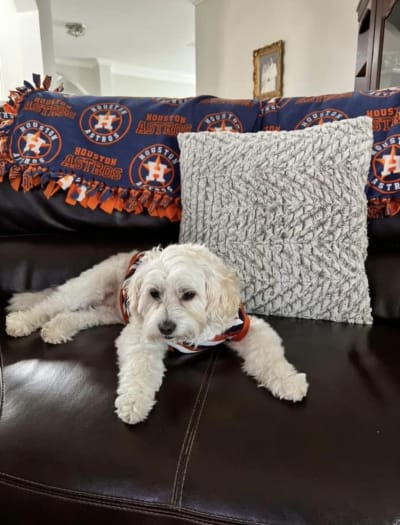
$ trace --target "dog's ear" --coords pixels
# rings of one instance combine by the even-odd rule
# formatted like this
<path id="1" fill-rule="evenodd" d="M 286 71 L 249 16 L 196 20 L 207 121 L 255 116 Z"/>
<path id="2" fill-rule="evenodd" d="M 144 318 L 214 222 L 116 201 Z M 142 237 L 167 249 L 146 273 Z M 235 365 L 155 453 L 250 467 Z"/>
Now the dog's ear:
<path id="1" fill-rule="evenodd" d="M 141 312 L 143 304 L 142 297 L 142 288 L 145 280 L 144 277 L 148 267 L 152 262 L 159 258 L 163 250 L 160 246 L 159 246 L 147 251 L 146 251 L 141 259 L 136 271 L 133 275 L 128 286 L 129 308 L 131 316 L 142 317 L 142 313 Z"/>
<path id="2" fill-rule="evenodd" d="M 130 314 L 131 316 L 135 317 L 139 316 L 139 302 L 143 280 L 142 276 L 135 273 L 131 279 L 128 286 L 128 292 L 129 302 L 128 302 Z"/>
<path id="3" fill-rule="evenodd" d="M 221 262 L 217 257 L 210 267 L 206 279 L 206 289 L 207 301 L 206 310 L 210 321 L 220 321 L 224 324 L 234 318 L 237 314 L 239 308 L 240 302 L 239 280 L 235 271 Z"/>

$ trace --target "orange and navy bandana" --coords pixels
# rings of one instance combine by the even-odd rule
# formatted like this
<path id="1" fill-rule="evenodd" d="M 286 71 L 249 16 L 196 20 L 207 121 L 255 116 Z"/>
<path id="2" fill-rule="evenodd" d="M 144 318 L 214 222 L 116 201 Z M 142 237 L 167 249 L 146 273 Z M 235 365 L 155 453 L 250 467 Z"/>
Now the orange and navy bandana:
<path id="1" fill-rule="evenodd" d="M 250 327 L 250 319 L 244 309 L 243 305 L 240 305 L 238 313 L 236 317 L 232 322 L 231 327 L 221 334 L 210 340 L 200 341 L 196 346 L 184 343 L 169 342 L 170 351 L 172 348 L 182 353 L 194 353 L 206 350 L 228 341 L 239 342 L 246 336 Z"/>
<path id="2" fill-rule="evenodd" d="M 237 317 L 233 320 L 230 328 L 221 334 L 208 341 L 202 341 L 196 346 L 183 343 L 168 342 L 170 350 L 177 350 L 182 353 L 195 353 L 218 345 L 224 342 L 229 341 L 237 342 L 242 340 L 247 334 L 250 327 L 250 319 L 244 309 L 243 305 L 240 305 Z M 141 262 L 145 252 L 138 252 L 132 256 L 128 264 L 128 268 L 121 287 L 119 297 L 119 302 L 121 315 L 125 324 L 129 323 L 130 316 L 129 299 L 127 288 L 129 283 Z"/>
<path id="3" fill-rule="evenodd" d="M 119 299 L 120 310 L 124 322 L 126 325 L 129 321 L 130 316 L 129 299 L 127 288 L 129 283 L 140 263 L 145 253 L 146 252 L 136 252 L 131 258 L 128 265 L 127 271 L 125 276 L 120 290 Z"/>

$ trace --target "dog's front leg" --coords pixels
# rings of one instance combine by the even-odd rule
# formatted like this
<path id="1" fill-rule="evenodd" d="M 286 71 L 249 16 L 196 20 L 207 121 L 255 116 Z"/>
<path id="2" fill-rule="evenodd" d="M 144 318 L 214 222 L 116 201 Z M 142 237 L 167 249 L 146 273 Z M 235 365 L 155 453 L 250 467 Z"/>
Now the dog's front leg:
<path id="1" fill-rule="evenodd" d="M 133 320 L 122 331 L 116 342 L 119 365 L 119 382 L 117 392 L 117 397 L 115 402 L 116 412 L 119 418 L 126 423 L 134 424 L 145 420 L 156 402 L 155 395 L 161 386 L 165 368 L 163 360 L 168 346 L 162 341 L 151 341 L 143 340 L 140 328 Z"/>
<path id="2" fill-rule="evenodd" d="M 51 290 L 46 290 L 38 295 L 38 302 L 35 295 L 26 294 L 20 301 L 19 295 L 14 295 L 10 302 L 9 313 L 6 318 L 6 333 L 13 337 L 22 337 L 32 333 L 60 313 L 64 312 L 89 309 L 89 307 L 101 305 L 106 296 L 112 294 L 122 281 L 124 269 L 130 254 L 121 253 L 113 256 L 83 272 L 78 276 L 70 279 L 63 284 Z M 22 306 L 24 311 L 16 311 L 18 305 Z"/>
<path id="3" fill-rule="evenodd" d="M 259 385 L 268 388 L 275 397 L 296 402 L 302 400 L 305 396 L 308 389 L 308 385 L 305 374 L 299 372 L 286 360 L 281 340 L 277 333 L 266 323 L 262 320 L 255 317 L 251 317 L 251 325 L 248 333 L 240 342 L 230 342 L 229 345 L 236 350 L 244 360 L 243 368 L 245 372 L 256 379 Z"/>

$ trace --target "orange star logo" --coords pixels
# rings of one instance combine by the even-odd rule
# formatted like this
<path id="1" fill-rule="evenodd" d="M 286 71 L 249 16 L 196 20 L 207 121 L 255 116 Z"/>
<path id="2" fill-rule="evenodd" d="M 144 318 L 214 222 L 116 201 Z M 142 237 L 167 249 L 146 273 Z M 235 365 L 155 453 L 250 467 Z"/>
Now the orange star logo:
<path id="1" fill-rule="evenodd" d="M 36 133 L 32 135 L 32 134 L 28 137 L 23 137 L 26 143 L 26 148 L 30 150 L 34 149 L 38 144 L 40 144 L 41 139 L 41 135 L 40 131 L 37 131 Z"/>
<path id="2" fill-rule="evenodd" d="M 43 138 L 40 129 L 35 133 L 29 133 L 25 136 L 21 137 L 25 142 L 24 152 L 29 151 L 27 152 L 34 153 L 36 157 L 39 157 L 41 148 L 45 147 L 48 149 L 51 145 Z"/>
<path id="3" fill-rule="evenodd" d="M 93 115 L 96 120 L 97 120 L 98 124 L 104 127 L 106 127 L 112 124 L 116 121 L 118 121 L 121 117 L 114 114 L 111 114 L 111 110 L 108 110 L 105 114 L 95 115 Z"/>
<path id="4" fill-rule="evenodd" d="M 149 174 L 149 179 L 157 181 L 159 180 L 164 181 L 165 176 L 173 171 L 172 169 L 167 167 L 166 165 L 161 162 L 161 157 L 162 156 L 158 155 L 155 162 L 153 161 L 149 161 L 142 166 L 147 170 Z"/>
<path id="5" fill-rule="evenodd" d="M 390 155 L 384 155 L 382 159 L 377 159 L 377 162 L 381 164 L 385 168 L 381 175 L 386 176 L 399 172 L 399 156 L 396 155 L 396 146 L 392 144 Z"/>

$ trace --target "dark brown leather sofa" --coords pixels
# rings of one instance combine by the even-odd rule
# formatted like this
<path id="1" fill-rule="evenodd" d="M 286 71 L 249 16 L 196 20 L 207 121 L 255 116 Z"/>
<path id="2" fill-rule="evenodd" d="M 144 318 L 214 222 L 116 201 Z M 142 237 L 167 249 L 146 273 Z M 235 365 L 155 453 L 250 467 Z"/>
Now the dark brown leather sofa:
<path id="1" fill-rule="evenodd" d="M 296 319 L 270 318 L 269 322 L 282 335 L 289 359 L 309 376 L 310 390 L 305 402 L 295 405 L 277 400 L 242 373 L 240 360 L 224 347 L 194 356 L 168 355 L 168 373 L 158 397 L 158 402 L 148 421 L 130 428 L 119 421 L 113 411 L 117 369 L 113 342 L 121 327 L 102 327 L 82 332 L 70 343 L 54 347 L 43 343 L 37 333 L 23 339 L 11 339 L 4 334 L 4 317 L 1 330 L 0 525 L 178 524 L 325 525 L 388 525 L 400 520 L 400 229 L 400 216 L 370 223 L 370 248 L 367 264 L 375 318 L 373 327 Z M 178 225 L 143 216 L 112 215 L 64 205 L 61 194 L 48 201 L 38 192 L 15 194 L 6 183 L 0 185 L 0 286 L 3 303 L 12 291 L 41 288 L 60 283 L 112 253 L 178 241 Z"/>

